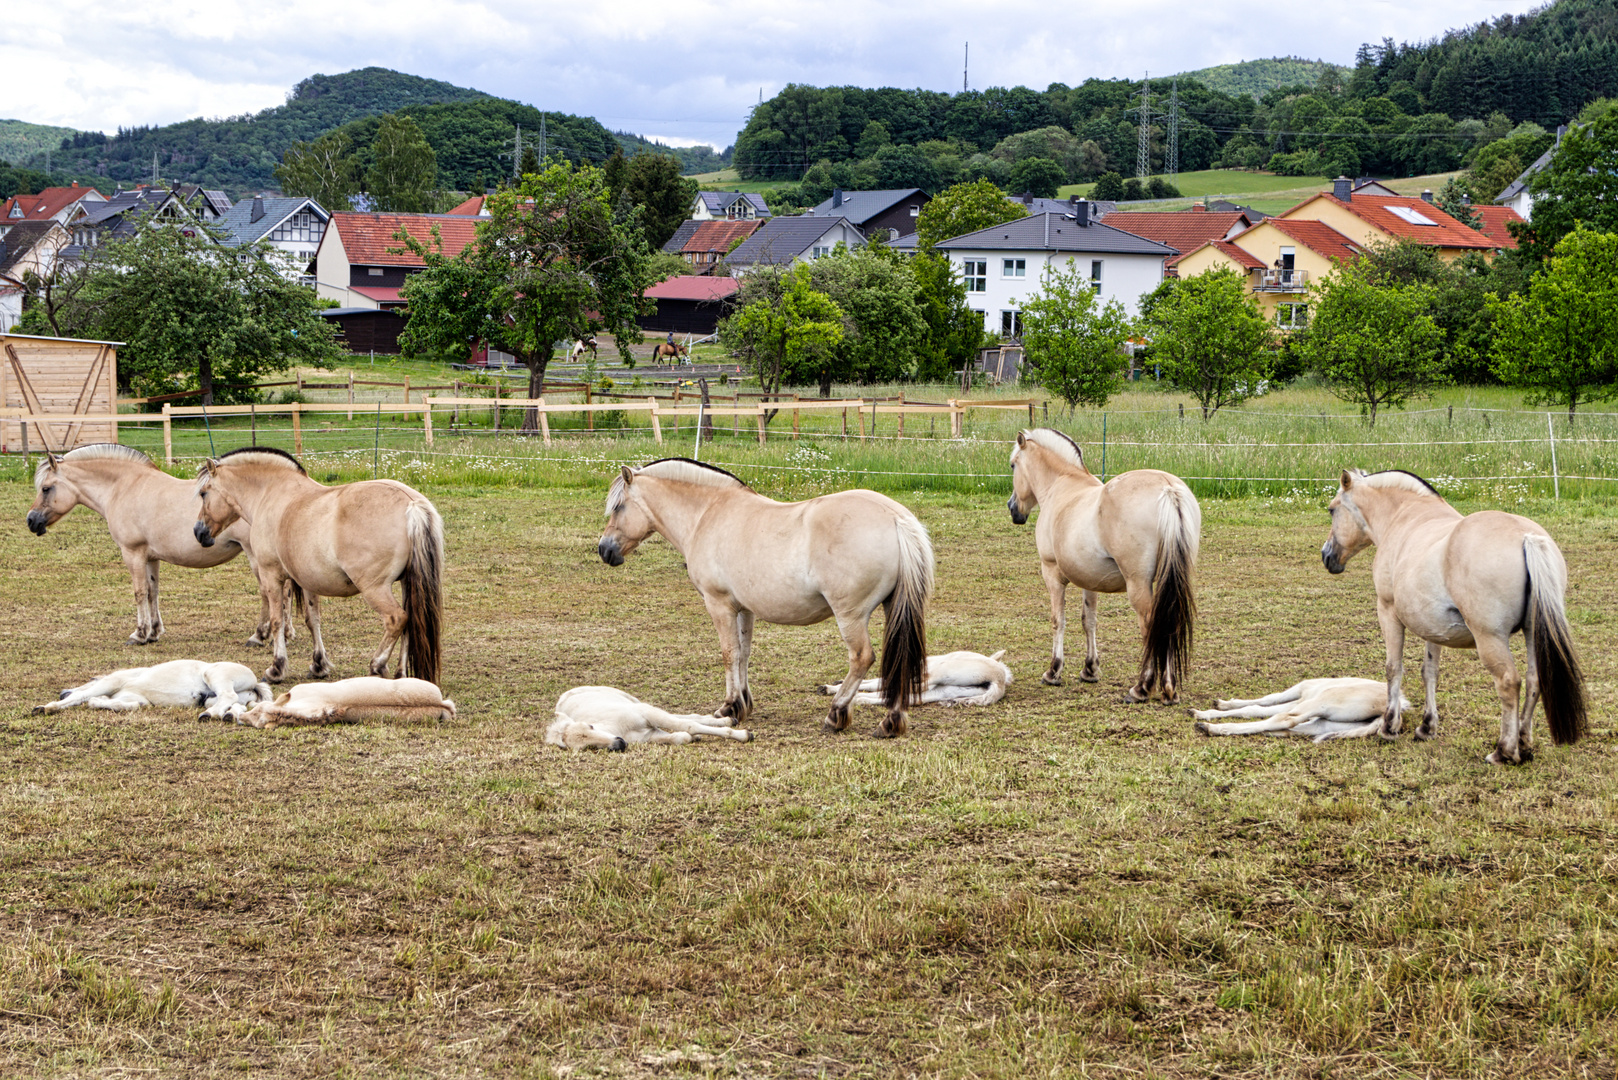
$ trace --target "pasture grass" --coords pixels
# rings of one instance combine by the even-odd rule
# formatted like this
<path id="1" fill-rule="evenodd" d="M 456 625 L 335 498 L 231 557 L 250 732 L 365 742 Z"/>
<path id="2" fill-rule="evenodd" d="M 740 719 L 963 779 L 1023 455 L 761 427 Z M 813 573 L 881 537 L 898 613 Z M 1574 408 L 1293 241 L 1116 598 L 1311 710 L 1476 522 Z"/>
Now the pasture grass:
<path id="1" fill-rule="evenodd" d="M 1615 555 L 1611 500 L 1523 503 L 1560 541 L 1571 567 L 1569 608 L 1592 696 L 1592 737 L 1574 748 L 1550 748 L 1518 771 L 1483 766 L 1499 720 L 1490 682 L 1472 654 L 1447 654 L 1440 688 L 1441 736 L 1430 744 L 1197 738 L 1182 709 L 1121 704 L 1137 648 L 1133 616 L 1120 596 L 1101 601 L 1102 683 L 1040 686 L 1050 640 L 1031 527 L 1011 526 L 998 491 L 918 489 L 901 494 L 933 533 L 940 588 L 928 614 L 931 650 L 1005 648 L 1017 678 L 1005 703 L 985 710 L 918 709 L 903 740 L 870 741 L 880 711 L 860 708 L 849 734 L 823 736 L 814 684 L 841 675 L 845 655 L 832 627 L 759 627 L 752 665 L 757 741 L 568 756 L 539 742 L 556 694 L 577 683 L 615 684 L 672 709 L 705 709 L 723 696 L 715 633 L 673 549 L 653 540 L 615 570 L 594 555 L 609 468 L 578 465 L 421 483 L 445 515 L 448 554 L 445 689 L 461 706 L 456 721 L 256 731 L 196 721 L 193 710 L 31 715 L 62 687 L 116 667 L 191 656 L 266 662 L 242 645 L 257 608 L 246 566 L 164 573 L 165 638 L 145 650 L 122 645 L 131 623 L 128 581 L 102 523 L 81 508 L 39 540 L 17 526 L 0 535 L 0 811 L 0 1075 L 1003 1077 L 1605 1076 L 1618 1060 L 1618 921 Z M 1323 497 L 1206 499 L 1192 700 L 1272 691 L 1305 676 L 1380 672 L 1368 554 L 1335 579 L 1319 567 Z M 326 603 L 325 637 L 340 676 L 360 674 L 380 625 L 356 599 Z M 0 477 L 0 493 L 19 518 L 32 494 L 18 477 Z M 796 494 L 766 469 L 740 470 L 766 494 Z M 1069 659 L 1082 648 L 1074 596 Z"/>

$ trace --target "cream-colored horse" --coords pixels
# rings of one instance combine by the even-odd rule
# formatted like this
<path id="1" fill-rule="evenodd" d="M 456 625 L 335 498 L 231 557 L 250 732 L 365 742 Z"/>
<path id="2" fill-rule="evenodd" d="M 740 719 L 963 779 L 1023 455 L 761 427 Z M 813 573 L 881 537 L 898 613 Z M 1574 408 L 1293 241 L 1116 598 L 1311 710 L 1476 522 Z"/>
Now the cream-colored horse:
<path id="1" fill-rule="evenodd" d="M 1081 450 L 1070 438 L 1050 428 L 1021 431 L 1012 452 L 1013 493 L 1007 504 L 1014 523 L 1023 525 L 1035 504 L 1041 508 L 1035 537 L 1050 601 L 1053 631 L 1052 660 L 1043 682 L 1060 686 L 1064 664 L 1065 588 L 1072 583 L 1083 589 L 1083 625 L 1086 637 L 1086 656 L 1081 681 L 1098 681 L 1099 654 L 1096 633 L 1097 594 L 1125 592 L 1140 621 L 1143 647 L 1138 675 L 1126 695 L 1130 701 L 1144 702 L 1160 687 L 1163 703 L 1176 703 L 1192 643 L 1195 604 L 1191 577 L 1199 550 L 1201 520 L 1199 503 L 1184 482 L 1169 473 L 1147 469 L 1123 472 L 1104 484 L 1086 469 Z"/>
<path id="2" fill-rule="evenodd" d="M 1373 567 L 1378 619 L 1386 647 L 1388 701 L 1398 701 L 1407 628 L 1427 642 L 1422 671 L 1425 693 L 1423 717 L 1414 737 L 1428 740 L 1437 733 L 1436 684 L 1441 647 L 1475 649 L 1493 678 L 1502 709 L 1500 736 L 1488 762 L 1519 764 L 1531 759 L 1533 714 L 1537 699 L 1543 698 L 1553 743 L 1574 743 L 1585 732 L 1586 710 L 1582 681 L 1563 607 L 1568 568 L 1559 549 L 1544 528 L 1527 518 L 1498 511 L 1481 511 L 1464 517 L 1423 480 L 1407 472 L 1345 470 L 1330 508 L 1333 530 L 1320 555 L 1329 573 L 1343 573 L 1348 559 L 1373 544 L 1379 548 Z M 1525 637 L 1527 661 L 1526 689 L 1519 712 L 1520 681 L 1508 639 L 1520 629 Z M 1391 703 L 1382 717 L 1379 734 L 1394 739 L 1403 727 L 1400 711 Z"/>
<path id="3" fill-rule="evenodd" d="M 556 702 L 554 720 L 545 733 L 544 742 L 570 751 L 597 748 L 622 753 L 630 743 L 682 745 L 707 737 L 747 742 L 753 739 L 748 730 L 710 723 L 715 717 L 695 714 L 672 714 L 614 687 L 582 686 L 565 691 Z"/>
<path id="4" fill-rule="evenodd" d="M 441 518 L 431 503 L 412 488 L 391 480 L 371 480 L 329 488 L 308 477 L 298 460 L 281 451 L 262 448 L 237 450 L 203 464 L 195 488 L 202 502 L 194 528 L 196 540 L 206 547 L 238 520 L 246 521 L 264 587 L 270 599 L 275 655 L 265 679 L 276 683 L 284 677 L 286 662 L 284 582 L 298 585 L 314 647 L 310 678 L 324 678 L 331 670 L 319 632 L 319 596 L 363 596 L 384 621 L 385 635 L 369 667 L 371 675 L 384 675 L 395 644 L 404 637 L 398 674 L 438 682 L 444 556 Z M 404 604 L 394 598 L 393 582 L 401 582 Z"/>
<path id="5" fill-rule="evenodd" d="M 907 509 L 883 495 L 865 490 L 846 491 L 786 505 L 758 494 L 731 473 L 699 462 L 676 458 L 656 461 L 638 469 L 624 468 L 613 483 L 606 503 L 607 525 L 597 547 L 603 561 L 617 567 L 651 533 L 661 534 L 679 551 L 718 631 L 726 669 L 726 700 L 715 713 L 743 723 L 753 710 L 747 674 L 755 618 L 786 625 L 810 625 L 834 616 L 848 650 L 849 670 L 831 705 L 824 728 L 844 730 L 850 723 L 849 707 L 874 658 L 867 621 L 880 603 L 886 612 L 881 674 L 883 702 L 889 712 L 873 735 L 888 738 L 906 732 L 906 712 L 922 691 L 926 656 L 923 611 L 933 585 L 933 552 L 926 531 Z"/>
<path id="6" fill-rule="evenodd" d="M 234 525 L 219 536 L 219 543 L 208 549 L 197 545 L 192 531 L 200 504 L 192 482 L 168 475 L 141 451 L 115 443 L 84 445 L 60 456 L 49 453 L 37 468 L 35 478 L 37 497 L 27 516 L 28 529 L 41 536 L 77 505 L 84 505 L 104 519 L 133 581 L 137 626 L 127 643 L 139 645 L 155 643 L 164 632 L 159 606 L 159 564 L 165 562 L 182 567 L 203 568 L 218 566 L 245 552 L 256 574 L 257 568 L 248 541 L 246 524 Z M 264 644 L 270 637 L 268 597 L 261 596 L 260 622 L 247 644 Z"/>
<path id="7" fill-rule="evenodd" d="M 383 719 L 409 721 L 455 719 L 456 707 L 433 682 L 412 678 L 389 679 L 365 676 L 328 683 L 303 683 L 269 701 L 268 696 L 238 718 L 238 723 L 265 729 L 302 724 L 348 723 L 368 719 Z"/>

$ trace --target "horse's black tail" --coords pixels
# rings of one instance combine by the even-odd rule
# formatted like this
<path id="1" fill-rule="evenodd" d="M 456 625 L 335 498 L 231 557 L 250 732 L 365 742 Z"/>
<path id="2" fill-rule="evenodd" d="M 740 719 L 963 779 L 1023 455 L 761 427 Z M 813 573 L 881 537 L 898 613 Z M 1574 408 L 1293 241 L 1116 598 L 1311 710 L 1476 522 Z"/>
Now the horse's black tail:
<path id="1" fill-rule="evenodd" d="M 1195 600 L 1191 579 L 1200 543 L 1200 508 L 1189 489 L 1178 483 L 1165 489 L 1159 496 L 1158 557 L 1152 583 L 1152 603 L 1144 635 L 1143 674 L 1151 679 L 1141 688 L 1148 694 L 1160 686 L 1165 702 L 1174 702 L 1186 673 L 1193 643 Z"/>
<path id="2" fill-rule="evenodd" d="M 408 675 L 435 683 L 439 682 L 441 651 L 441 628 L 443 608 L 442 577 L 444 562 L 444 547 L 441 516 L 425 498 L 411 504 L 407 512 L 407 528 L 411 547 L 409 559 L 400 578 L 406 615 L 405 640 L 402 645 L 403 665 Z"/>
<path id="3" fill-rule="evenodd" d="M 1553 540 L 1532 533 L 1524 538 L 1523 549 L 1528 582 L 1524 630 L 1554 744 L 1569 744 L 1578 741 L 1587 731 L 1587 709 L 1582 678 L 1565 613 L 1564 596 L 1566 581 L 1565 563 L 1559 557 Z"/>
<path id="4" fill-rule="evenodd" d="M 895 521 L 900 556 L 898 580 L 886 603 L 880 683 L 884 704 L 890 712 L 903 712 L 917 701 L 925 688 L 926 650 L 924 608 L 933 588 L 934 562 L 933 550 L 926 529 L 911 515 L 906 513 Z"/>

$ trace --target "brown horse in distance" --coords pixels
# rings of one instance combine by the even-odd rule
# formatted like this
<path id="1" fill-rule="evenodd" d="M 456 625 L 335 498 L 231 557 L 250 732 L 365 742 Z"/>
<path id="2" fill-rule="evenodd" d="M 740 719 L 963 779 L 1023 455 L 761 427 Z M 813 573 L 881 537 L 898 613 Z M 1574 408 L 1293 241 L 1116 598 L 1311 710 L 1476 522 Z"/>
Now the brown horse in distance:
<path id="1" fill-rule="evenodd" d="M 676 344 L 672 345 L 666 342 L 661 342 L 656 345 L 651 356 L 651 360 L 675 359 L 688 358 L 689 351 L 687 346 Z"/>
<path id="2" fill-rule="evenodd" d="M 384 637 L 369 666 L 371 675 L 383 676 L 396 643 L 404 639 L 398 674 L 438 682 L 444 558 L 442 520 L 430 501 L 410 487 L 392 480 L 370 480 L 329 488 L 310 478 L 296 458 L 279 450 L 241 449 L 204 463 L 195 486 L 202 503 L 194 529 L 196 541 L 206 548 L 238 519 L 247 522 L 260 574 L 270 598 L 275 654 L 265 679 L 273 683 L 283 678 L 286 664 L 284 581 L 299 585 L 314 649 L 310 678 L 323 678 L 331 671 L 319 630 L 319 596 L 363 596 L 384 621 Z M 396 600 L 391 586 L 401 583 L 403 604 Z"/>

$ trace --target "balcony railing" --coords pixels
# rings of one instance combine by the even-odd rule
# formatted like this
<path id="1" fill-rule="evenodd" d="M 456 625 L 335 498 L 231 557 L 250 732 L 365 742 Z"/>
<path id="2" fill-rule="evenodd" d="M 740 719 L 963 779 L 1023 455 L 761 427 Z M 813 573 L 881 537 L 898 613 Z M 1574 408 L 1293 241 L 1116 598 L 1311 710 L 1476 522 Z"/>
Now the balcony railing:
<path id="1" fill-rule="evenodd" d="M 1299 269 L 1274 269 L 1261 271 L 1258 290 L 1269 292 L 1302 292 L 1308 289 L 1308 271 Z"/>

